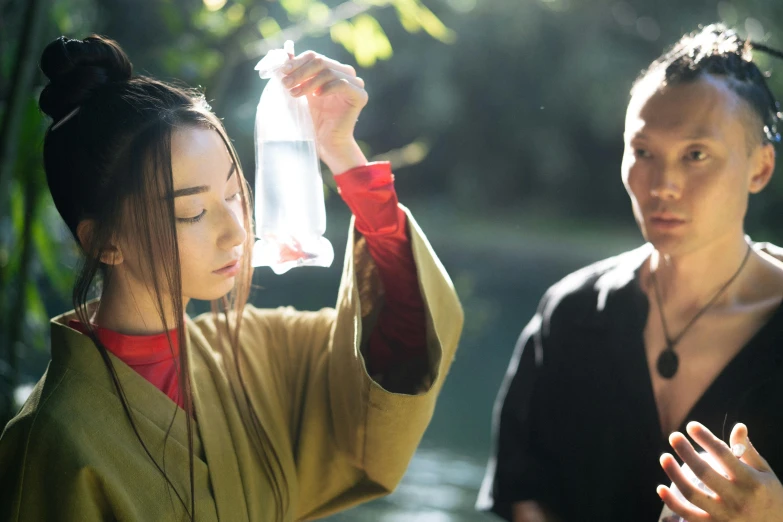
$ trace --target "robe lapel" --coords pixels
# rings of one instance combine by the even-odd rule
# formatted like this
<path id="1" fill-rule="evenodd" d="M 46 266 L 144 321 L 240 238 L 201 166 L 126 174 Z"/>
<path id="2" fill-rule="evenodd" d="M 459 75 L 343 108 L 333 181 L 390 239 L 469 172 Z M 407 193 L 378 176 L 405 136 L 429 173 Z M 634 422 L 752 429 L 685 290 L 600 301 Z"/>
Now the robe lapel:
<path id="1" fill-rule="evenodd" d="M 248 509 L 238 461 L 239 452 L 233 443 L 231 430 L 226 414 L 226 407 L 221 401 L 221 396 L 212 375 L 219 376 L 222 370 L 214 366 L 218 364 L 213 353 L 206 353 L 207 342 L 190 319 L 187 319 L 187 339 L 191 370 L 191 377 L 194 405 L 209 472 L 219 519 L 239 522 L 248 521 Z"/>
<path id="2" fill-rule="evenodd" d="M 123 388 L 127 400 L 135 415 L 144 417 L 164 433 L 170 430 L 168 437 L 187 448 L 187 432 L 185 412 L 160 390 L 112 354 L 109 355 L 118 378 Z M 52 342 L 52 364 L 61 365 L 80 374 L 113 395 L 118 395 L 104 362 L 96 348 L 88 337 L 64 325 L 57 318 L 52 320 L 51 336 Z M 66 321 L 72 317 L 65 317 Z"/>
<path id="3" fill-rule="evenodd" d="M 780 325 L 783 320 L 783 303 L 770 318 L 733 359 L 726 366 L 705 391 L 693 407 L 680 428 L 683 432 L 687 423 L 692 420 L 698 420 L 712 430 L 717 437 L 727 441 L 734 424 L 743 421 L 743 411 L 752 395 L 762 391 L 762 387 L 774 380 L 779 379 L 783 371 L 783 351 L 780 345 Z"/>
<path id="4" fill-rule="evenodd" d="M 623 262 L 600 278 L 596 285 L 599 290 L 599 310 L 595 317 L 596 326 L 605 332 L 606 343 L 610 351 L 610 358 L 616 364 L 617 376 L 624 397 L 620 398 L 633 411 L 637 412 L 636 427 L 650 448 L 659 448 L 664 441 L 657 412 L 644 345 L 644 329 L 649 311 L 649 303 L 638 282 L 638 271 L 653 249 L 648 244 L 629 253 Z"/>

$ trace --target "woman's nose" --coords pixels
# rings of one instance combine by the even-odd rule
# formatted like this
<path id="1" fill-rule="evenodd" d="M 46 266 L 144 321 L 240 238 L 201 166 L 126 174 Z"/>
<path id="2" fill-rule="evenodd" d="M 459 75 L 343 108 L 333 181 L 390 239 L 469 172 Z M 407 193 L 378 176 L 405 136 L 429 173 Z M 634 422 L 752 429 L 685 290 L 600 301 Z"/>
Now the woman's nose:
<path id="1" fill-rule="evenodd" d="M 218 245 L 220 249 L 229 250 L 241 245 L 245 242 L 247 235 L 244 225 L 243 215 L 238 214 L 228 206 L 225 206 L 222 221 L 222 226 L 220 235 L 218 239 Z"/>

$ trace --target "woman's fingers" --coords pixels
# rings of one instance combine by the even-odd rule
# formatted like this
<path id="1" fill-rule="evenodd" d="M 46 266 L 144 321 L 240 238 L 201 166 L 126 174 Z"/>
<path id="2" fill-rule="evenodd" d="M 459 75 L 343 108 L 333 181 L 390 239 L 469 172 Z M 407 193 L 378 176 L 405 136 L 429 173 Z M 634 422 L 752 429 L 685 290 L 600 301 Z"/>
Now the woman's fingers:
<path id="1" fill-rule="evenodd" d="M 364 81 L 360 78 L 353 77 L 332 69 L 323 69 L 314 76 L 297 86 L 291 89 L 291 94 L 296 97 L 306 95 L 323 95 L 323 89 L 326 85 L 336 81 L 344 81 L 360 89 L 364 89 Z"/>
<path id="2" fill-rule="evenodd" d="M 771 472 L 772 470 L 767 462 L 757 451 L 750 441 L 748 435 L 748 429 L 746 425 L 739 423 L 734 426 L 730 436 L 731 450 L 733 455 L 749 466 L 761 472 Z"/>
<path id="3" fill-rule="evenodd" d="M 716 513 L 718 506 L 715 498 L 697 487 L 684 473 L 682 469 L 672 455 L 668 454 L 663 454 L 660 459 L 660 463 L 666 473 L 686 500 L 695 506 L 708 513 L 712 514 Z"/>
<path id="4" fill-rule="evenodd" d="M 684 519 L 693 522 L 710 521 L 711 519 L 708 513 L 696 507 L 685 502 L 680 498 L 667 486 L 661 485 L 656 489 L 659 496 L 670 510 Z"/>
<path id="5" fill-rule="evenodd" d="M 326 69 L 305 83 L 291 90 L 291 94 L 295 97 L 309 95 L 321 97 L 338 94 L 342 94 L 355 105 L 362 107 L 366 104 L 368 97 L 367 92 L 363 89 L 364 83 L 360 78 L 350 77 L 336 71 Z"/>
<path id="6" fill-rule="evenodd" d="M 324 85 L 317 94 L 321 97 L 340 94 L 345 94 L 347 98 L 353 100 L 354 104 L 359 107 L 365 107 L 369 97 L 367 91 L 351 82 L 345 79 L 338 79 Z"/>
<path id="7" fill-rule="evenodd" d="M 301 55 L 292 59 L 284 65 L 283 70 L 284 75 L 283 84 L 290 88 L 302 84 L 320 73 L 321 71 L 330 69 L 341 73 L 347 77 L 356 77 L 356 71 L 352 66 L 341 63 L 311 51 L 307 51 Z"/>

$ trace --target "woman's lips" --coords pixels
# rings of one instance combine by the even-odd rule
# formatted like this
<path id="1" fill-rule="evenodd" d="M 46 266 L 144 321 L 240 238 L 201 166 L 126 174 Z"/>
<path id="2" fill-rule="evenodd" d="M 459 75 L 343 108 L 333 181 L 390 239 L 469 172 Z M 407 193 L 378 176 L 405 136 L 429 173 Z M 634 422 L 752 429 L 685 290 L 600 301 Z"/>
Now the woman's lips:
<path id="1" fill-rule="evenodd" d="M 234 276 L 239 272 L 240 266 L 239 260 L 237 259 L 219 269 L 212 272 L 216 274 L 224 276 Z"/>

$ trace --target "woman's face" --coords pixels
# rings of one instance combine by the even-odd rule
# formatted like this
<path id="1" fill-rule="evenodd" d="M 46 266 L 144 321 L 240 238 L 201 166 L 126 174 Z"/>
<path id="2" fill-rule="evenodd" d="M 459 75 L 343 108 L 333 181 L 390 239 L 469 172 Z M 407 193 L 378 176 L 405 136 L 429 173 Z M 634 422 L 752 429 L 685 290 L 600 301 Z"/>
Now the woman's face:
<path id="1" fill-rule="evenodd" d="M 183 297 L 204 300 L 212 300 L 224 296 L 233 288 L 236 276 L 241 268 L 240 259 L 244 253 L 243 248 L 247 233 L 244 227 L 243 202 L 241 190 L 241 174 L 237 171 L 227 148 L 217 131 L 203 128 L 182 128 L 172 134 L 172 162 L 174 201 L 181 270 Z"/>

